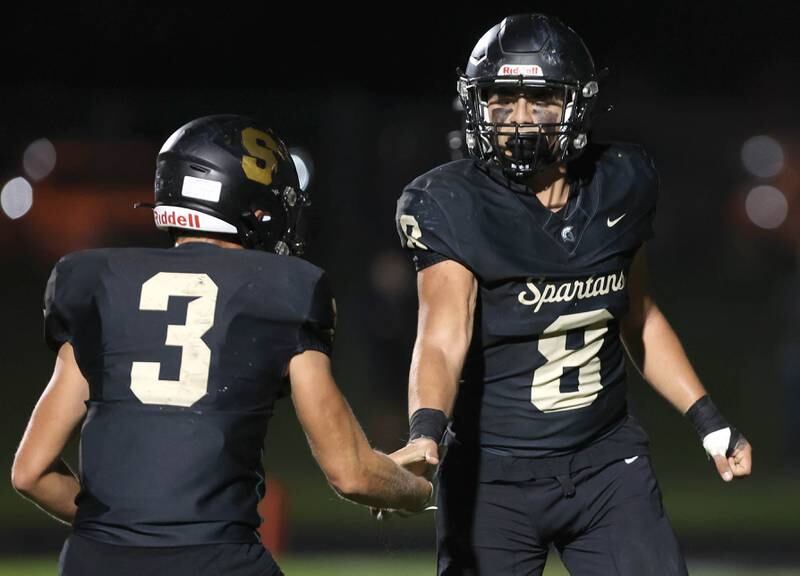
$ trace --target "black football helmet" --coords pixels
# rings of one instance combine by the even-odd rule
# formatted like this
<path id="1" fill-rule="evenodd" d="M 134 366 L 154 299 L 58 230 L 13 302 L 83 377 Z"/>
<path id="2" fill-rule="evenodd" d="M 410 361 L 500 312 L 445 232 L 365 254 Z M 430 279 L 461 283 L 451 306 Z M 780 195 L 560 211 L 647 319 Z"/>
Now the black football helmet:
<path id="1" fill-rule="evenodd" d="M 300 189 L 294 163 L 285 145 L 276 134 L 249 118 L 236 115 L 216 115 L 196 119 L 181 127 L 168 138 L 158 154 L 155 181 L 155 199 L 154 214 L 156 226 L 161 229 L 176 228 L 232 236 L 246 248 L 256 248 L 283 254 L 301 254 L 305 245 L 298 229 L 303 208 L 308 204 L 308 199 Z M 261 218 L 256 218 L 256 211 L 264 211 Z"/>
<path id="2" fill-rule="evenodd" d="M 509 176 L 519 178 L 531 175 L 547 165 L 572 159 L 586 146 L 591 109 L 598 91 L 597 77 L 593 60 L 581 38 L 571 29 L 555 18 L 539 14 L 511 15 L 486 32 L 473 49 L 467 67 L 458 80 L 458 93 L 465 112 L 467 148 L 473 156 L 485 160 L 497 162 Z M 512 124 L 493 123 L 488 112 L 489 90 L 503 88 L 540 88 L 563 94 L 561 120 L 552 123 Z M 510 137 L 502 150 L 498 142 L 498 131 Z"/>

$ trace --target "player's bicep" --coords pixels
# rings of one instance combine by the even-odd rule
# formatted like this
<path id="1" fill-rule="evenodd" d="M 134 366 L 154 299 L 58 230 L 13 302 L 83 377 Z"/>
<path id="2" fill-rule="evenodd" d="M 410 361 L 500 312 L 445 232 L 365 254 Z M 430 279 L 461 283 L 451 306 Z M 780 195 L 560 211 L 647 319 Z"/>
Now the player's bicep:
<path id="1" fill-rule="evenodd" d="M 16 455 L 14 465 L 15 474 L 30 480 L 37 478 L 43 474 L 57 461 L 75 429 L 86 414 L 86 402 L 89 397 L 89 387 L 76 362 L 73 349 L 68 342 L 60 347 L 51 379 L 34 409 Z"/>
<path id="2" fill-rule="evenodd" d="M 331 372 L 330 359 L 326 354 L 313 350 L 309 350 L 293 357 L 289 364 L 289 374 L 292 397 L 298 419 L 306 435 L 315 458 L 330 481 L 342 473 L 342 469 L 357 460 L 358 450 L 366 445 L 366 440 L 347 402 L 336 384 Z"/>
<path id="3" fill-rule="evenodd" d="M 435 346 L 463 358 L 471 340 L 477 292 L 477 281 L 472 272 L 462 265 L 452 260 L 445 260 L 422 270 L 417 274 L 419 303 L 417 344 Z"/>

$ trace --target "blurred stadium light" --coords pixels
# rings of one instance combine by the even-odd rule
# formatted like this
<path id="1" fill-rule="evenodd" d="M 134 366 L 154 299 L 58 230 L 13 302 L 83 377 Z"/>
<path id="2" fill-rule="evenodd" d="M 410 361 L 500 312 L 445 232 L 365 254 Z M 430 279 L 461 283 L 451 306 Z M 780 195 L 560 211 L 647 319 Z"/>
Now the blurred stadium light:
<path id="1" fill-rule="evenodd" d="M 55 167 L 57 155 L 54 145 L 47 138 L 42 138 L 31 143 L 26 149 L 23 155 L 23 167 L 26 173 L 34 182 L 38 182 L 48 176 Z"/>
<path id="2" fill-rule="evenodd" d="M 784 163 L 784 155 L 783 150 L 779 142 L 773 138 L 765 135 L 760 135 L 750 138 L 744 142 L 741 152 L 742 163 L 748 172 L 757 177 L 766 179 L 776 176 L 783 169 Z"/>
<path id="3" fill-rule="evenodd" d="M 773 186 L 764 185 L 754 187 L 748 194 L 745 201 L 745 207 L 748 217 L 756 226 L 766 229 L 774 229 L 780 227 L 786 219 L 788 212 L 788 202 L 783 192 Z"/>
<path id="4" fill-rule="evenodd" d="M 7 182 L 0 193 L 0 204 L 4 213 L 11 219 L 17 219 L 22 217 L 31 209 L 33 202 L 32 186 L 24 177 L 16 177 Z"/>

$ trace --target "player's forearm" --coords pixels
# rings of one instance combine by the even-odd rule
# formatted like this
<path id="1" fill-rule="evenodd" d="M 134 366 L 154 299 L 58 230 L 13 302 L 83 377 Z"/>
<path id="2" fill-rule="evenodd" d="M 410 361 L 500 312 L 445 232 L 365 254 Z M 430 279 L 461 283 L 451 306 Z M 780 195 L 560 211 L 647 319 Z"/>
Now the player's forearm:
<path id="1" fill-rule="evenodd" d="M 422 408 L 439 410 L 449 417 L 452 413 L 462 369 L 472 339 L 474 316 L 478 291 L 477 280 L 472 272 L 456 262 L 448 260 L 422 270 L 418 275 L 419 312 L 417 337 L 414 348 L 409 379 L 409 417 Z"/>
<path id="2" fill-rule="evenodd" d="M 39 476 L 32 478 L 13 478 L 13 484 L 17 491 L 49 514 L 59 520 L 69 524 L 73 522 L 77 509 L 75 500 L 80 490 L 79 481 L 63 460 L 59 460 L 52 467 Z"/>
<path id="3" fill-rule="evenodd" d="M 631 339 L 633 351 L 632 356 L 640 349 L 639 366 L 647 382 L 667 400 L 683 415 L 696 401 L 706 394 L 705 390 L 689 360 L 675 332 L 657 306 L 653 305 L 649 308 L 641 330 L 641 337 L 637 342 L 635 338 Z"/>
<path id="4" fill-rule="evenodd" d="M 447 352 L 438 346 L 419 344 L 415 348 L 411 367 L 409 383 L 409 416 L 421 408 L 430 408 L 440 410 L 451 417 L 458 390 L 458 386 L 463 363 L 463 353 L 448 356 Z"/>
<path id="5" fill-rule="evenodd" d="M 429 498 L 432 488 L 428 481 L 409 472 L 398 466 L 387 456 L 377 451 L 369 449 L 369 453 L 363 455 L 360 462 L 360 470 L 352 477 L 352 481 L 338 491 L 344 497 L 357 503 L 378 508 L 386 508 L 410 510 L 414 511 L 419 510 L 423 507 Z"/>
<path id="6" fill-rule="evenodd" d="M 359 423 L 341 395 L 336 394 L 322 402 L 314 402 L 313 407 L 318 413 L 309 422 L 307 410 L 295 395 L 296 405 L 302 408 L 297 412 L 307 433 L 312 450 L 330 485 L 344 498 L 358 503 L 381 508 L 401 508 L 412 510 L 421 507 L 430 492 L 429 485 L 395 464 L 390 458 L 372 449 Z"/>

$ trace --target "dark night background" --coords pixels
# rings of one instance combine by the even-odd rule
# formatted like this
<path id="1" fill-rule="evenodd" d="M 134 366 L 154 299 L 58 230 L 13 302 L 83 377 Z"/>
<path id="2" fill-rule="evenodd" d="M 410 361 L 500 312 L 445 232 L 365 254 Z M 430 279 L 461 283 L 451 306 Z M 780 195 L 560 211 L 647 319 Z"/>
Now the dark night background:
<path id="1" fill-rule="evenodd" d="M 610 69 L 601 87 L 602 102 L 615 108 L 596 117 L 593 138 L 638 141 L 655 157 L 662 183 L 655 238 L 649 245 L 652 288 L 718 406 L 753 441 L 756 473 L 747 481 L 724 486 L 706 459 L 690 425 L 635 376 L 630 378 L 631 402 L 648 430 L 667 509 L 690 556 L 741 558 L 753 563 L 800 562 L 791 545 L 800 533 L 800 213 L 800 50 L 797 43 L 800 7 L 788 2 L 427 3 L 323 4 L 160 5 L 121 1 L 63 6 L 5 5 L 0 50 L 0 186 L 22 175 L 32 183 L 33 207 L 17 220 L 0 213 L 3 399 L 0 403 L 0 463 L 7 472 L 28 416 L 51 371 L 53 358 L 41 339 L 41 299 L 49 270 L 62 253 L 88 247 L 123 245 L 168 245 L 146 211 L 131 210 L 133 201 L 151 199 L 156 151 L 174 129 L 200 115 L 229 112 L 261 116 L 292 146 L 302 147 L 314 163 L 311 261 L 328 269 L 337 296 L 339 325 L 334 363 L 337 379 L 374 444 L 387 452 L 402 446 L 406 431 L 406 378 L 416 325 L 414 271 L 401 250 L 394 227 L 394 204 L 403 186 L 418 174 L 459 154 L 449 146 L 449 134 L 460 129 L 460 113 L 454 109 L 456 73 L 483 32 L 510 13 L 537 11 L 559 16 L 582 36 L 600 68 Z M 425 518 L 375 529 L 367 512 L 337 500 L 314 464 L 288 401 L 281 403 L 268 437 L 265 462 L 269 473 L 289 490 L 288 549 L 369 548 L 390 550 L 432 547 L 432 525 Z M 56 552 L 66 532 L 5 485 L 0 490 L 0 553 Z M 29 143 L 46 137 L 58 153 L 54 170 L 38 181 L 27 176 L 22 160 Z M 775 170 L 747 170 L 742 151 L 749 151 Z"/>

